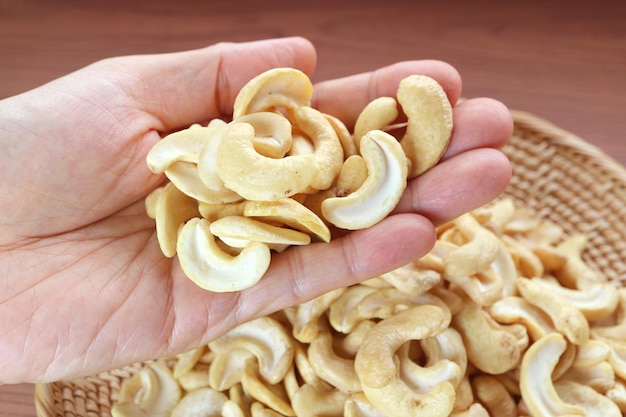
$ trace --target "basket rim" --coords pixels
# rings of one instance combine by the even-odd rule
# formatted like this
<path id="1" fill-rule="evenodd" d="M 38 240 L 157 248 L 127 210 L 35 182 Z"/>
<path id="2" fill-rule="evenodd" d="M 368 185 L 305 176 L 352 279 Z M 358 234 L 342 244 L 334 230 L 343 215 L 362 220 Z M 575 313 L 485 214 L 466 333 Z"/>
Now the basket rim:
<path id="1" fill-rule="evenodd" d="M 548 136 L 555 145 L 571 149 L 582 155 L 594 160 L 598 163 L 607 174 L 611 175 L 612 179 L 616 181 L 624 184 L 626 189 L 626 167 L 599 147 L 585 140 L 581 137 L 556 125 L 556 124 L 546 119 L 529 112 L 518 110 L 509 110 L 512 116 L 516 127 L 524 129 L 531 129 Z"/>

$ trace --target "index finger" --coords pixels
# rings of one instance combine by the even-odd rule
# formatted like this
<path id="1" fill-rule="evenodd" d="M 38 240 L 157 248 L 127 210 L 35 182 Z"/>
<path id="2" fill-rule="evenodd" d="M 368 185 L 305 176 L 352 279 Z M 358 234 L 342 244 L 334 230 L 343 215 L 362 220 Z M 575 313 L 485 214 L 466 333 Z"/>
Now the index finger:
<path id="1" fill-rule="evenodd" d="M 445 62 L 434 60 L 418 60 L 414 61 L 405 61 L 390 65 L 371 72 L 367 72 L 327 81 L 320 82 L 315 85 L 315 91 L 312 105 L 321 111 L 337 117 L 345 123 L 348 128 L 352 129 L 360 112 L 369 102 L 378 97 L 385 96 L 395 97 L 399 82 L 404 78 L 413 74 L 426 75 L 436 80 L 443 88 L 451 104 L 455 105 L 461 94 L 462 86 L 461 77 L 455 68 Z"/>

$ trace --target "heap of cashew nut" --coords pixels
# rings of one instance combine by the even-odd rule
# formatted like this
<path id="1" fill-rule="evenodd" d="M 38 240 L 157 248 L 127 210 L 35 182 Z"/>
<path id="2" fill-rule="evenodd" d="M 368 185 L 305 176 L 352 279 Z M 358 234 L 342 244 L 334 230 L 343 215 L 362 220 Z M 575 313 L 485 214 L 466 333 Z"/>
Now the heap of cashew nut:
<path id="1" fill-rule="evenodd" d="M 179 356 L 151 362 L 123 385 L 112 417 L 156 416 L 297 417 L 329 416 L 366 417 L 452 416 L 456 417 L 579 416 L 620 417 L 626 410 L 626 289 L 607 282 L 583 260 L 586 235 L 566 235 L 558 225 L 543 220 L 503 198 L 440 227 L 435 247 L 429 254 L 399 269 L 352 286 L 331 291 L 315 299 L 244 324 L 204 346 Z"/>
<path id="2" fill-rule="evenodd" d="M 339 119 L 311 107 L 313 86 L 305 73 L 289 68 L 277 68 L 263 73 L 249 81 L 236 96 L 232 121 L 212 120 L 206 126 L 198 125 L 170 134 L 154 145 L 147 157 L 148 169 L 157 174 L 165 174 L 169 182 L 151 193 L 146 199 L 147 213 L 155 219 L 158 242 L 164 255 L 170 257 L 178 256 L 183 272 L 200 287 L 214 292 L 237 291 L 252 286 L 264 275 L 271 261 L 271 253 L 295 245 L 306 245 L 314 241 L 328 242 L 331 238 L 330 226 L 350 230 L 367 228 L 382 220 L 395 208 L 409 181 L 436 164 L 448 145 L 452 128 L 452 108 L 443 90 L 431 77 L 409 76 L 400 83 L 396 97 L 383 97 L 372 101 L 360 114 L 352 134 Z M 399 117 L 406 127 L 406 133 L 399 139 L 388 132 Z"/>

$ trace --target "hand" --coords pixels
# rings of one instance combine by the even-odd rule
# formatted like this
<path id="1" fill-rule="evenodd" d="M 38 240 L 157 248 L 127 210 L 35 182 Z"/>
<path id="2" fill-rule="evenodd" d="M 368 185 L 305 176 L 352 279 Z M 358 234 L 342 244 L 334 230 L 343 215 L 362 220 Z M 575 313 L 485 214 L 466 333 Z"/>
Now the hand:
<path id="1" fill-rule="evenodd" d="M 204 49 L 161 55 L 124 57 L 103 60 L 33 90 L 0 102 L 0 143 L 3 172 L 0 195 L 0 383 L 43 382 L 86 375 L 140 361 L 182 352 L 199 346 L 243 322 L 310 299 L 334 288 L 349 285 L 398 267 L 428 252 L 434 243 L 436 225 L 492 200 L 504 189 L 510 177 L 510 164 L 498 149 L 511 136 L 512 120 L 504 105 L 489 99 L 470 99 L 454 107 L 455 127 L 451 144 L 440 164 L 411 184 L 393 215 L 371 229 L 353 232 L 328 244 L 313 244 L 274 255 L 270 269 L 258 285 L 240 293 L 214 294 L 200 289 L 183 275 L 176 260 L 163 257 L 156 242 L 154 222 L 145 215 L 144 197 L 164 179 L 148 171 L 144 158 L 151 147 L 166 133 L 217 117 L 228 117 L 236 93 L 250 78 L 274 66 L 290 66 L 311 74 L 316 60 L 314 47 L 304 39 L 290 38 L 239 44 L 218 44 Z M 448 65 L 437 61 L 412 61 L 317 85 L 313 106 L 343 119 L 349 126 L 368 101 L 379 95 L 394 95 L 400 79 L 414 72 L 429 75 L 441 83 L 453 105 L 461 95 L 461 81 L 456 71 Z"/>

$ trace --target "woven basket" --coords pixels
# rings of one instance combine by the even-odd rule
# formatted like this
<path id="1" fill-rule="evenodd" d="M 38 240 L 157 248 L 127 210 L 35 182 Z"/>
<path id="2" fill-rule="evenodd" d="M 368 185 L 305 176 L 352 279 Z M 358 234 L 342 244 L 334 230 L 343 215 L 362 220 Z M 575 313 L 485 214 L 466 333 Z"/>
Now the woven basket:
<path id="1" fill-rule="evenodd" d="M 542 218 L 560 224 L 567 234 L 586 233 L 589 239 L 584 256 L 587 263 L 610 281 L 620 284 L 626 279 L 626 185 L 626 169 L 592 145 L 544 120 L 527 113 L 514 111 L 515 129 L 510 142 L 503 150 L 513 163 L 513 178 L 505 194 L 513 199 L 518 205 L 532 209 Z M 142 365 L 135 365 L 118 370 L 81 379 L 36 386 L 35 398 L 38 417 L 109 417 L 111 408 L 123 381 L 137 372 Z"/>

